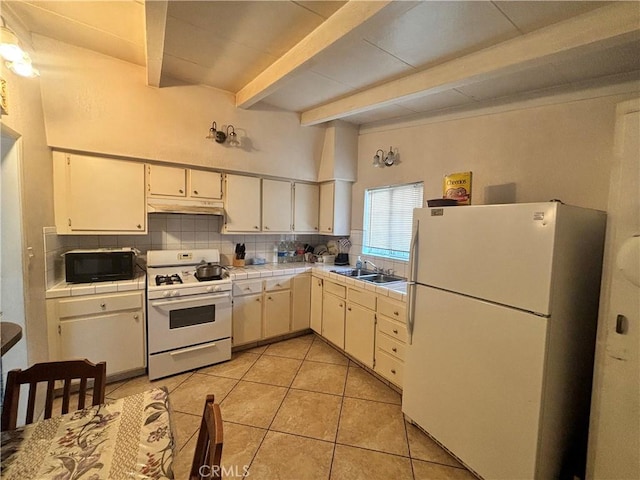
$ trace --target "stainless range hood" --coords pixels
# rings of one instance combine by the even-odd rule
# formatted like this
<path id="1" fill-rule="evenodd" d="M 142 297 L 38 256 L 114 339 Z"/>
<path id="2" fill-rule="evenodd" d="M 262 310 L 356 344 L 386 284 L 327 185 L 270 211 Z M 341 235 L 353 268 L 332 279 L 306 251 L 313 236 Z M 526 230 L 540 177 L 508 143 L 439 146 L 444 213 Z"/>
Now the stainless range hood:
<path id="1" fill-rule="evenodd" d="M 224 212 L 223 202 L 214 200 L 210 201 L 203 200 L 164 198 L 147 198 L 148 208 L 148 213 L 171 213 L 194 214 L 214 215 L 223 216 Z"/>

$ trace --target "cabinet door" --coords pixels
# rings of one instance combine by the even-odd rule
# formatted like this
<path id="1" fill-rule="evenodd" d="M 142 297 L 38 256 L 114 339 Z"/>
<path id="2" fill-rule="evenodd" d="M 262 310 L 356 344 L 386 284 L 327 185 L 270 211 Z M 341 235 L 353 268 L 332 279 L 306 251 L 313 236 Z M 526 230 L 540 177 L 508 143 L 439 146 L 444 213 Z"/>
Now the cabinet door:
<path id="1" fill-rule="evenodd" d="M 293 282 L 292 322 L 292 331 L 307 329 L 310 325 L 311 293 L 311 275 L 307 274 L 295 276 Z"/>
<path id="2" fill-rule="evenodd" d="M 334 211 L 334 183 L 330 182 L 331 183 L 324 183 L 320 185 L 320 196 L 319 203 L 320 201 L 319 216 L 319 231 L 322 233 L 333 234 Z"/>
<path id="3" fill-rule="evenodd" d="M 217 172 L 213 172 L 200 170 L 189 170 L 190 182 L 190 188 L 189 195 L 194 198 L 213 199 L 222 200 L 222 189 L 221 174 Z"/>
<path id="4" fill-rule="evenodd" d="M 322 335 L 327 339 L 340 348 L 344 350 L 344 327 L 345 305 L 345 300 L 329 294 L 324 294 L 323 299 L 322 330 Z"/>
<path id="5" fill-rule="evenodd" d="M 177 167 L 154 165 L 149 165 L 149 192 L 151 195 L 170 196 L 177 196 L 182 197 L 186 196 L 186 169 Z"/>
<path id="6" fill-rule="evenodd" d="M 62 360 L 86 358 L 95 363 L 102 361 L 107 361 L 107 375 L 115 374 L 146 367 L 144 324 L 144 310 L 138 310 L 109 314 L 100 316 L 82 317 L 60 321 L 60 352 Z"/>
<path id="7" fill-rule="evenodd" d="M 261 207 L 261 178 L 236 175 L 226 175 L 225 180 L 226 187 L 225 196 L 225 232 L 258 232 L 262 229 L 260 227 Z"/>
<path id="8" fill-rule="evenodd" d="M 129 232 L 144 233 L 146 229 L 145 164 L 104 158 L 70 155 L 67 157 L 68 179 L 67 199 L 69 216 L 68 221 L 68 229 L 73 232 Z"/>
<path id="9" fill-rule="evenodd" d="M 345 351 L 369 367 L 373 369 L 374 351 L 375 325 L 375 312 L 370 310 L 350 302 L 347 306 L 345 316 Z"/>
<path id="10" fill-rule="evenodd" d="M 318 232 L 319 224 L 319 186 L 314 184 L 296 183 L 294 186 L 294 219 L 293 223 L 294 231 L 300 233 L 314 233 Z"/>
<path id="11" fill-rule="evenodd" d="M 234 297 L 232 313 L 233 333 L 233 345 L 241 345 L 247 343 L 258 341 L 262 338 L 262 294 L 258 294 L 239 297 Z"/>
<path id="12" fill-rule="evenodd" d="M 317 334 L 322 334 L 322 319 L 323 297 L 323 279 L 313 276 L 311 283 L 311 303 L 310 322 L 310 326 Z"/>
<path id="13" fill-rule="evenodd" d="M 276 232 L 287 232 L 291 231 L 292 207 L 292 189 L 291 182 L 286 181 L 262 179 L 262 230 L 269 233 Z"/>
<path id="14" fill-rule="evenodd" d="M 285 290 L 283 291 L 264 293 L 265 301 L 265 322 L 264 337 L 266 338 L 287 333 L 290 331 L 291 295 L 291 290 Z"/>

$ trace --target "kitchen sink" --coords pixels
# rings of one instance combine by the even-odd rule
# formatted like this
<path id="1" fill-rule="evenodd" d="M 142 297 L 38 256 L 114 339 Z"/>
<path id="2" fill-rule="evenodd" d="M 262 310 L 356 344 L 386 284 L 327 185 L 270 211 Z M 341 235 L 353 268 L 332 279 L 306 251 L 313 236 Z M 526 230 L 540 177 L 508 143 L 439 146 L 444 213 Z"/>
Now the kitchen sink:
<path id="1" fill-rule="evenodd" d="M 375 272 L 377 271 L 362 269 L 346 269 L 344 270 L 332 270 L 333 273 L 373 283 L 382 284 L 401 281 L 405 281 L 406 279 L 397 276 L 386 274 Z"/>

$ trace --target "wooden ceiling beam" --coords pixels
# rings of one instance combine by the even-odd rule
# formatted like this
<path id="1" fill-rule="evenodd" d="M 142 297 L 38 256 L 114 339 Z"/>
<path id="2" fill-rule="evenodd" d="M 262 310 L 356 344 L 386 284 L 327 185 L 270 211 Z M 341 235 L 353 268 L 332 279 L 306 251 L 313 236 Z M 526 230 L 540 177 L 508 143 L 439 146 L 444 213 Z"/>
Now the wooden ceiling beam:
<path id="1" fill-rule="evenodd" d="M 240 108 L 248 108 L 272 93 L 297 71 L 310 62 L 313 58 L 394 2 L 387 0 L 374 2 L 351 0 L 338 10 L 291 49 L 236 93 L 236 106 Z"/>
<path id="2" fill-rule="evenodd" d="M 566 55 L 595 51 L 635 39 L 640 38 L 640 10 L 636 2 L 621 2 L 614 5 L 603 7 L 485 49 L 371 88 L 302 112 L 301 125 L 314 125 L 389 105 L 399 101 L 413 99 L 514 72 L 562 58 Z"/>
<path id="3" fill-rule="evenodd" d="M 162 69 L 168 5 L 168 0 L 155 0 L 153 1 L 145 1 L 144 5 L 145 11 L 145 21 L 147 78 L 147 83 L 149 86 L 160 87 L 162 73 Z"/>

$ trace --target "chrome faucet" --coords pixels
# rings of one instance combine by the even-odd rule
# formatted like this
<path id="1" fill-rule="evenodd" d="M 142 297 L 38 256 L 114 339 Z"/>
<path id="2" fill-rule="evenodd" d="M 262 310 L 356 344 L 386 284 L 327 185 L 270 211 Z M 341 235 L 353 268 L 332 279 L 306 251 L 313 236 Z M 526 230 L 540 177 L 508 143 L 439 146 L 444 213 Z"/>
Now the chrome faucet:
<path id="1" fill-rule="evenodd" d="M 375 272 L 378 272 L 379 270 L 377 266 L 372 262 L 368 260 L 364 260 L 364 264 L 370 264 L 372 268 L 373 268 Z"/>

